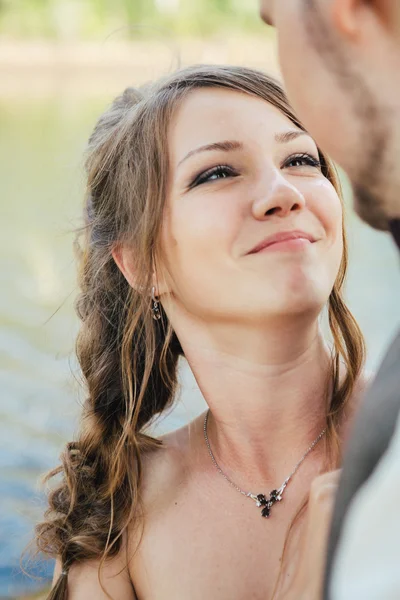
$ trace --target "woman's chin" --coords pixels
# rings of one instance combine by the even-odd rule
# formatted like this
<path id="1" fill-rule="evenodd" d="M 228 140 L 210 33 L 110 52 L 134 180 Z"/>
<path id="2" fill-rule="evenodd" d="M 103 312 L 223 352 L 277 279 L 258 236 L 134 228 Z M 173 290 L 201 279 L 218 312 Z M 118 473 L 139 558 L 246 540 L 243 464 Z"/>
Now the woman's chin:
<path id="1" fill-rule="evenodd" d="M 317 318 L 328 300 L 329 295 L 319 290 L 309 288 L 301 291 L 297 290 L 295 293 L 291 291 L 274 298 L 273 302 L 266 300 L 264 306 L 267 307 L 266 315 L 289 318 L 292 316 L 313 315 Z"/>
<path id="2" fill-rule="evenodd" d="M 284 306 L 287 312 L 308 311 L 318 307 L 322 308 L 328 300 L 333 284 L 329 281 L 325 273 L 320 272 L 316 269 L 311 273 L 298 272 L 287 278 L 279 287 L 279 292 L 277 300 L 280 305 Z"/>

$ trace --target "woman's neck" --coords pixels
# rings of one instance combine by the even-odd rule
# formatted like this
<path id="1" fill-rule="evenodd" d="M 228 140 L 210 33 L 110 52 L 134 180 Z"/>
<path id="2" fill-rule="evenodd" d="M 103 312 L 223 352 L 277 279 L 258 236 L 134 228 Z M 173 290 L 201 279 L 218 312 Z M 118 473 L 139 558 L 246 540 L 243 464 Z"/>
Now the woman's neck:
<path id="1" fill-rule="evenodd" d="M 232 473 L 244 473 L 250 482 L 276 480 L 284 478 L 325 425 L 327 392 L 331 362 L 329 352 L 321 337 L 317 322 L 312 325 L 306 322 L 295 325 L 286 322 L 285 327 L 259 328 L 244 332 L 227 328 L 220 328 L 218 337 L 214 329 L 207 331 L 203 326 L 201 336 L 179 336 L 186 356 L 211 412 L 208 422 L 208 435 L 218 462 Z M 194 343 L 189 343 L 189 339 L 198 340 Z"/>

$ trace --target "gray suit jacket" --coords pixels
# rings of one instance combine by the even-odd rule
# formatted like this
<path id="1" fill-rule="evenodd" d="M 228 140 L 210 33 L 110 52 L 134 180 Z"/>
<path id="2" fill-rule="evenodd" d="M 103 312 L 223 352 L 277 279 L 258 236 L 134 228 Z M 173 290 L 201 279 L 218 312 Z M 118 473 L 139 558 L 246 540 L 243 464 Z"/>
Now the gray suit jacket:
<path id="1" fill-rule="evenodd" d="M 351 439 L 344 457 L 343 468 L 335 505 L 328 547 L 328 553 L 324 584 L 324 600 L 331 600 L 329 590 L 331 581 L 335 556 L 338 549 L 349 505 L 360 487 L 370 476 L 377 466 L 388 447 L 394 432 L 400 408 L 400 333 L 391 346 L 371 387 L 365 398 L 354 427 Z M 395 241 L 400 250 L 400 219 L 391 221 L 390 226 Z"/>
<path id="2" fill-rule="evenodd" d="M 391 346 L 373 383 L 365 398 L 356 421 L 351 439 L 344 457 L 343 466 L 334 512 L 328 548 L 328 554 L 324 588 L 324 600 L 330 600 L 329 588 L 331 580 L 333 563 L 345 522 L 347 510 L 352 499 L 362 484 L 369 478 L 387 449 L 395 428 L 397 419 L 400 409 L 400 334 Z"/>

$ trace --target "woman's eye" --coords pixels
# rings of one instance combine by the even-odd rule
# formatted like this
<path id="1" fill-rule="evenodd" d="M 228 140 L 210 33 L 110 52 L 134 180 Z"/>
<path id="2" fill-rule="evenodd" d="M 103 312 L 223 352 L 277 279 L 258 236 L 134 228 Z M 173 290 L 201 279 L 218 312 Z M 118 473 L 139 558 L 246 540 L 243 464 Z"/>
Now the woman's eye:
<path id="1" fill-rule="evenodd" d="M 290 157 L 284 163 L 283 167 L 299 167 L 308 166 L 312 167 L 321 168 L 321 162 L 309 154 L 303 153 L 301 154 L 297 154 Z"/>
<path id="2" fill-rule="evenodd" d="M 217 180 L 236 176 L 236 172 L 232 168 L 225 166 L 220 165 L 204 172 L 197 176 L 189 186 L 190 189 L 199 185 Z"/>

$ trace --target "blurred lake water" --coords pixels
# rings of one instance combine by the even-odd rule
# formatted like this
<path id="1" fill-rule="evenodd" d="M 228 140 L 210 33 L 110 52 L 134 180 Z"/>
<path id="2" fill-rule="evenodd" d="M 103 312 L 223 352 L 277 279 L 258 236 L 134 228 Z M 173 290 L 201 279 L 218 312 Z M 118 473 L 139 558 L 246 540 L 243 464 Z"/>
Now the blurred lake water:
<path id="1" fill-rule="evenodd" d="M 115 94 L 105 85 L 103 90 L 93 94 L 66 94 L 56 89 L 50 93 L 34 95 L 28 87 L 25 93 L 0 95 L 0 165 L 1 201 L 0 273 L 1 279 L 0 312 L 1 319 L 0 342 L 1 367 L 0 424 L 0 597 L 12 597 L 41 585 L 27 580 L 17 571 L 20 552 L 32 536 L 33 524 L 43 513 L 43 501 L 38 485 L 39 474 L 56 465 L 63 444 L 74 435 L 82 396 L 76 377 L 78 373 L 73 352 L 78 323 L 72 307 L 76 295 L 75 268 L 72 251 L 73 229 L 80 224 L 83 181 L 82 157 L 86 142 L 96 119 Z M 374 370 L 400 323 L 400 280 L 399 257 L 389 236 L 370 229 L 349 211 L 348 224 L 351 256 L 347 290 L 348 302 L 366 335 L 369 353 L 368 368 Z M 203 400 L 190 373 L 184 368 L 182 372 L 183 392 L 177 407 L 160 426 L 164 430 L 178 427 L 203 409 Z M 47 579 L 53 566 L 49 563 L 42 571 Z M 125 86 L 133 82 L 127 78 Z"/>

